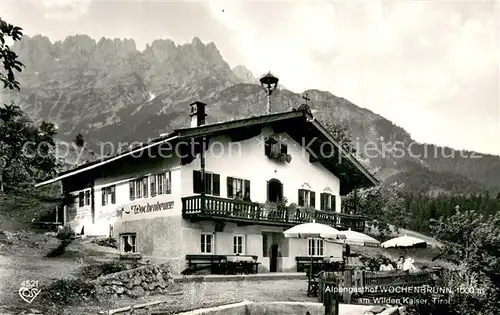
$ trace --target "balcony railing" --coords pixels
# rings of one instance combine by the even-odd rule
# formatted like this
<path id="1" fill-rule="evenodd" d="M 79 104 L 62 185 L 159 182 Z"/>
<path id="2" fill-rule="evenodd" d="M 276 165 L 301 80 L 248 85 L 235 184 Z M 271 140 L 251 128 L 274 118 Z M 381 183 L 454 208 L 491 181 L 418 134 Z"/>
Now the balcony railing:
<path id="1" fill-rule="evenodd" d="M 223 219 L 226 221 L 245 222 L 251 224 L 261 224 L 287 226 L 292 226 L 313 221 L 332 226 L 338 229 L 350 229 L 363 232 L 366 218 L 361 216 L 344 214 L 328 211 L 315 210 L 311 211 L 300 207 L 295 209 L 269 206 L 259 203 L 247 202 L 210 196 L 204 196 L 202 201 L 201 195 L 182 198 L 182 213 L 184 217 L 195 219 Z"/>

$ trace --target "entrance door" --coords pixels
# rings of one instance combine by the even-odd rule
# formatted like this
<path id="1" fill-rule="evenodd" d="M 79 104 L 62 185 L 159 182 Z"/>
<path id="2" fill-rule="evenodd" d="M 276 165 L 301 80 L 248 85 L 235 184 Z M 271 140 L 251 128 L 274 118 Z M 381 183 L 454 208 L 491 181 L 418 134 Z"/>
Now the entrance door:
<path id="1" fill-rule="evenodd" d="M 281 182 L 279 180 L 275 179 L 271 179 L 268 183 L 268 201 L 273 202 L 277 202 L 283 199 L 283 186 Z"/>
<path id="2" fill-rule="evenodd" d="M 278 258 L 278 246 L 277 244 L 273 244 L 271 245 L 270 254 L 270 272 L 277 272 Z"/>

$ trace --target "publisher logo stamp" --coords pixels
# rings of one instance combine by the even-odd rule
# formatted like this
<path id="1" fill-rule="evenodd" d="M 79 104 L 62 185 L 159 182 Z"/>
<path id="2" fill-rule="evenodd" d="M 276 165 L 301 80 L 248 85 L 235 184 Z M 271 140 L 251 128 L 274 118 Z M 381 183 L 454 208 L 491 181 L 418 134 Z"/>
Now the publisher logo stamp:
<path id="1" fill-rule="evenodd" d="M 38 286 L 38 281 L 27 280 L 22 283 L 20 288 L 18 292 L 21 298 L 28 303 L 32 303 L 34 299 L 38 296 L 41 291 Z"/>

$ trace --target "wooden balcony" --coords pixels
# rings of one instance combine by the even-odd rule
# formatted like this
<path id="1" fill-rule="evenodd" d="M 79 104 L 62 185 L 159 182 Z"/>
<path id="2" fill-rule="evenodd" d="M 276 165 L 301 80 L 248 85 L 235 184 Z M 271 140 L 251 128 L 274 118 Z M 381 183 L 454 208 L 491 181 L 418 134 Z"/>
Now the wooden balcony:
<path id="1" fill-rule="evenodd" d="M 345 230 L 349 228 L 362 232 L 364 229 L 366 218 L 358 215 L 340 214 L 332 211 L 324 211 L 316 210 L 312 212 L 302 208 L 291 209 L 287 207 L 282 208 L 270 206 L 258 203 L 238 201 L 231 199 L 209 196 L 205 196 L 203 201 L 201 195 L 182 198 L 182 211 L 183 217 L 192 220 L 218 220 L 226 222 L 236 222 L 239 224 L 252 224 L 269 225 L 289 227 L 299 224 L 313 221 L 332 226 L 338 229 Z"/>

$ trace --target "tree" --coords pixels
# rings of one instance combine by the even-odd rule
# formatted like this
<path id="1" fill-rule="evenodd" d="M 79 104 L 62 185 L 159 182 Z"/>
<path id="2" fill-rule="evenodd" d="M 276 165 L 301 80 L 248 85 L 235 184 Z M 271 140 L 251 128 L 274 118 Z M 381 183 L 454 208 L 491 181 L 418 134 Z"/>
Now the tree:
<path id="1" fill-rule="evenodd" d="M 7 23 L 0 18 L 0 59 L 2 60 L 6 74 L 1 72 L 0 73 L 0 81 L 4 84 L 4 88 L 8 88 L 12 90 L 16 89 L 19 90 L 19 83 L 20 82 L 16 81 L 14 71 L 21 72 L 24 65 L 17 59 L 18 57 L 16 53 L 10 50 L 10 47 L 6 43 L 6 39 L 10 38 L 15 41 L 20 40 L 23 35 L 21 28 Z"/>
<path id="2" fill-rule="evenodd" d="M 56 128 L 52 123 L 43 122 L 39 125 L 35 125 L 17 105 L 11 103 L 0 106 L 0 173 L 1 191 L 3 192 L 6 186 L 13 186 L 22 187 L 36 180 L 40 180 L 53 175 L 58 164 L 55 154 L 55 144 L 54 137 L 56 133 Z M 10 38 L 16 42 L 22 38 L 22 29 L 7 23 L 0 19 L 0 55 L 6 73 L 0 72 L 0 79 L 4 84 L 4 89 L 19 90 L 19 83 L 16 79 L 14 71 L 20 72 L 24 65 L 18 60 L 18 56 L 6 44 L 6 39 Z"/>
<path id="3" fill-rule="evenodd" d="M 322 124 L 325 128 L 341 146 L 351 154 L 355 154 L 356 152 L 355 148 L 353 144 L 350 130 L 345 126 L 336 123 L 332 121 L 328 121 L 324 120 L 326 121 L 322 121 Z"/>
<path id="4" fill-rule="evenodd" d="M 381 184 L 372 188 L 358 190 L 356 194 L 353 192 L 344 197 L 343 202 L 347 208 L 352 208 L 357 201 L 357 210 L 364 215 L 372 219 L 372 225 L 376 228 L 383 238 L 387 237 L 391 232 L 391 226 L 396 228 L 405 227 L 410 223 L 410 218 L 406 212 L 406 201 L 403 194 L 404 188 L 404 184 L 398 182 L 390 184 Z"/>
<path id="5" fill-rule="evenodd" d="M 442 217 L 438 220 L 431 220 L 431 230 L 436 239 L 443 244 L 442 255 L 455 264 L 455 270 L 441 279 L 441 285 L 448 287 L 453 290 L 447 297 L 450 301 L 451 310 L 449 310 L 449 314 L 497 314 L 500 304 L 500 212 L 490 215 L 483 215 L 475 211 L 463 211 L 457 210 L 455 214 L 447 218 Z"/>

